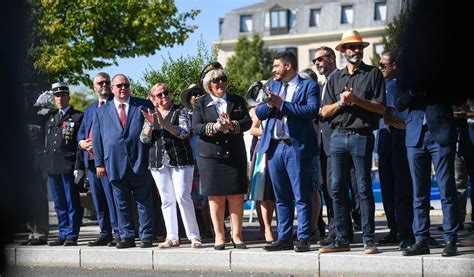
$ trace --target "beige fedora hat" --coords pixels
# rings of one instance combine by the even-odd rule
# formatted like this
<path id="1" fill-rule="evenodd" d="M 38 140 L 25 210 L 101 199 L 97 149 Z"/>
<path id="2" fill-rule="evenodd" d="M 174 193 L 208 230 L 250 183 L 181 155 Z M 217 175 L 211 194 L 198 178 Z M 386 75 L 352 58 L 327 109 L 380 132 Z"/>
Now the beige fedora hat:
<path id="1" fill-rule="evenodd" d="M 368 46 L 371 43 L 363 41 L 363 39 L 359 32 L 355 30 L 348 30 L 343 33 L 340 43 L 335 47 L 336 50 L 341 51 L 342 46 L 346 44 L 361 44 L 365 47 L 364 48 Z"/>

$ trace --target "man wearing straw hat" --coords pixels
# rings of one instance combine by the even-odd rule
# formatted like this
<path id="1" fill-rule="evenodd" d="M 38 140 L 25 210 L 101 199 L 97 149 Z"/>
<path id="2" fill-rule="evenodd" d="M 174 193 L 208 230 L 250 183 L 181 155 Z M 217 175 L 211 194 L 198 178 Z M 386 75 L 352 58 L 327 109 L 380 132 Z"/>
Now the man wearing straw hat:
<path id="1" fill-rule="evenodd" d="M 374 139 L 373 130 L 378 129 L 378 122 L 385 109 L 385 82 L 382 74 L 377 68 L 367 65 L 363 62 L 363 49 L 369 45 L 355 29 L 344 32 L 340 43 L 334 49 L 343 53 L 348 63 L 346 67 L 335 73 L 327 85 L 326 92 L 322 105 L 321 115 L 329 121 L 330 126 L 334 131 L 331 138 L 330 148 L 332 177 L 331 182 L 331 195 L 333 201 L 336 238 L 331 244 L 320 249 L 320 253 L 350 251 L 348 223 L 350 221 L 347 195 L 350 183 L 350 165 L 351 159 L 354 165 L 361 211 L 362 235 L 364 246 L 364 253 L 369 254 L 377 253 L 377 248 L 374 242 L 374 219 L 375 207 L 371 181 L 371 169 L 372 153 L 374 146 Z"/>

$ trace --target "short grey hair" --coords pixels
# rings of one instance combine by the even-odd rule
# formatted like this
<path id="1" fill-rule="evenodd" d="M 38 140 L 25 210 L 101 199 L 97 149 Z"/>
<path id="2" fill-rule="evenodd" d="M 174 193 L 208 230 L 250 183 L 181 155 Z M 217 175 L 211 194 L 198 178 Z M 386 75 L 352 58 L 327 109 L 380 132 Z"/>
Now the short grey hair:
<path id="1" fill-rule="evenodd" d="M 110 75 L 108 73 L 104 72 L 100 72 L 98 73 L 94 76 L 93 81 L 95 84 L 95 80 L 99 77 L 102 77 L 107 79 L 110 80 Z"/>
<path id="2" fill-rule="evenodd" d="M 211 92 L 210 88 L 209 87 L 211 80 L 215 78 L 219 78 L 225 76 L 226 76 L 225 71 L 222 69 L 216 69 L 208 72 L 205 76 L 203 80 L 203 87 L 206 92 L 210 94 Z"/>

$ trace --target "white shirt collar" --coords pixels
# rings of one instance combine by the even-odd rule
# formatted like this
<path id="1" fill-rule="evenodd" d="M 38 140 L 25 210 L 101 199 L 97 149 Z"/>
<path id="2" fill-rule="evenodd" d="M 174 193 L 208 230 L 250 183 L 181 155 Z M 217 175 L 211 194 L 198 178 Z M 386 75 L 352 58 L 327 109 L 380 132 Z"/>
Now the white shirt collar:
<path id="1" fill-rule="evenodd" d="M 113 102 L 114 100 L 114 104 L 117 109 L 118 109 L 121 107 L 118 105 L 122 104 L 122 102 L 118 101 L 114 96 Z M 128 108 L 130 100 L 130 97 L 128 97 L 128 99 L 124 102 L 123 103 L 124 105 L 125 103 L 125 108 Z"/>

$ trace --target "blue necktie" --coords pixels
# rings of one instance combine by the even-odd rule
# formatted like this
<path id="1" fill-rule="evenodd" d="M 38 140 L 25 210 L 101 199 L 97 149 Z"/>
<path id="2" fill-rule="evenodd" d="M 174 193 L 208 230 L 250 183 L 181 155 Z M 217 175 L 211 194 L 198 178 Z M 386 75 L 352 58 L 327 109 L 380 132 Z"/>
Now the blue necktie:
<path id="1" fill-rule="evenodd" d="M 276 137 L 278 138 L 282 138 L 285 134 L 283 119 L 282 117 L 281 119 L 277 119 L 275 126 L 276 130 Z M 283 83 L 284 89 L 280 96 L 282 99 L 282 101 L 285 101 L 286 96 L 288 88 L 288 83 Z"/>

